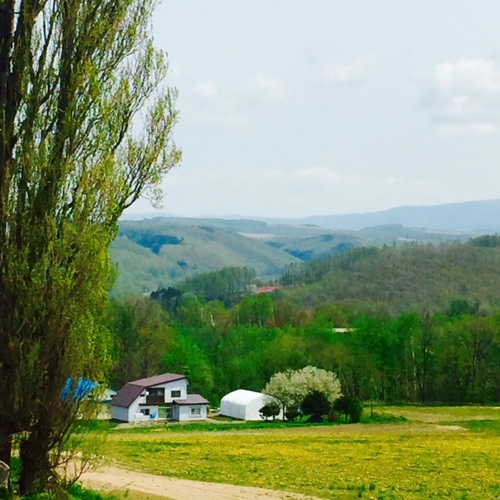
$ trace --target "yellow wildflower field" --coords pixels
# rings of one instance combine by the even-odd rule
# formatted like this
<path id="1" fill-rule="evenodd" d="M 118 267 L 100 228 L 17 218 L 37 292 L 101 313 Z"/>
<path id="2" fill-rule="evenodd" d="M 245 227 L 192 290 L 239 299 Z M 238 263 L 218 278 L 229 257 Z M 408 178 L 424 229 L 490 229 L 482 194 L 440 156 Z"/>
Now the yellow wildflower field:
<path id="1" fill-rule="evenodd" d="M 496 428 L 481 427 L 477 429 L 459 426 L 414 421 L 410 423 L 377 425 L 369 424 L 276 428 L 271 424 L 263 429 L 242 429 L 186 432 L 175 426 L 153 429 L 149 432 L 130 432 L 110 431 L 106 446 L 106 455 L 124 466 L 157 474 L 197 480 L 219 482 L 294 492 L 325 498 L 420 499 L 437 498 L 486 499 L 500 498 L 500 436 Z"/>

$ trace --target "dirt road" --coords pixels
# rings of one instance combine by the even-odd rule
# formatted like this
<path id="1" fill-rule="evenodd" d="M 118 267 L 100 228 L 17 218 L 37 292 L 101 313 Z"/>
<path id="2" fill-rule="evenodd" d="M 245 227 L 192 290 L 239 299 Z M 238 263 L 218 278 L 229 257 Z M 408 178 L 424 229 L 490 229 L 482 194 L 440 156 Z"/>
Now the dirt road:
<path id="1" fill-rule="evenodd" d="M 248 500 L 257 499 L 276 500 L 280 499 L 297 500 L 319 500 L 314 497 L 259 488 L 237 486 L 226 484 L 201 482 L 160 476 L 127 470 L 115 467 L 104 467 L 95 471 L 87 472 L 81 477 L 81 481 L 84 486 L 98 491 L 114 492 L 119 491 L 139 492 L 147 496 L 161 497 L 173 500 Z"/>

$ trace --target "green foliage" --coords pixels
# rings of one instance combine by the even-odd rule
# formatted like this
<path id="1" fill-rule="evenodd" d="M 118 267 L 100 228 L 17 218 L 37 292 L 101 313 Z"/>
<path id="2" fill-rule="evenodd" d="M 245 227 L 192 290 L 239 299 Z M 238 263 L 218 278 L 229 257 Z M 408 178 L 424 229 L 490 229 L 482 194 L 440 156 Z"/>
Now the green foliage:
<path id="1" fill-rule="evenodd" d="M 300 410 L 300 408 L 298 404 L 288 404 L 286 408 L 284 415 L 287 421 L 291 422 L 295 422 L 302 414 Z"/>
<path id="2" fill-rule="evenodd" d="M 243 298 L 236 307 L 236 311 L 238 315 L 238 321 L 242 324 L 251 325 L 268 326 L 273 317 L 273 302 L 270 296 L 264 292 L 255 296 L 248 296 Z"/>
<path id="3" fill-rule="evenodd" d="M 332 405 L 325 394 L 317 390 L 313 390 L 304 397 L 300 405 L 301 410 L 304 415 L 309 415 L 309 422 L 319 422 L 323 421 L 325 417 L 328 418 Z"/>
<path id="4" fill-rule="evenodd" d="M 479 247 L 472 244 L 444 243 L 440 245 L 414 244 L 399 248 L 356 248 L 340 255 L 336 255 L 299 264 L 293 263 L 286 267 L 280 280 L 283 285 L 307 285 L 289 287 L 282 290 L 284 296 L 298 304 L 318 305 L 326 301 L 355 303 L 370 315 L 381 313 L 395 315 L 413 311 L 433 313 L 446 310 L 452 300 L 465 300 L 471 305 L 480 302 L 486 309 L 500 305 L 496 284 L 500 278 L 500 269 L 497 264 L 500 257 L 500 247 Z"/>
<path id="5" fill-rule="evenodd" d="M 170 320 L 169 316 L 159 303 L 147 297 L 138 297 L 123 301 L 111 301 L 108 306 L 107 319 L 110 329 L 114 332 L 115 346 L 115 352 L 114 356 L 116 361 L 111 376 L 112 386 L 119 387 L 130 381 L 157 374 L 162 372 L 164 367 L 163 356 L 169 350 L 172 338 L 174 334 L 169 324 Z"/>
<path id="6" fill-rule="evenodd" d="M 480 304 L 478 300 L 474 304 L 470 304 L 467 300 L 463 299 L 456 299 L 451 301 L 450 305 L 446 313 L 450 318 L 456 318 L 462 315 L 475 315 L 478 313 Z"/>
<path id="7" fill-rule="evenodd" d="M 252 296 L 228 310 L 221 301 L 205 302 L 186 292 L 182 296 L 177 316 L 173 319 L 157 302 L 147 299 L 113 302 L 114 313 L 110 315 L 110 329 L 115 332 L 117 341 L 116 366 L 113 377 L 118 388 L 126 382 L 144 376 L 138 366 L 151 366 L 149 374 L 171 371 L 187 373 L 194 387 L 216 405 L 221 397 L 238 387 L 260 391 L 275 373 L 300 370 L 310 364 L 337 374 L 344 394 L 364 400 L 428 402 L 432 401 L 489 403 L 496 400 L 500 382 L 500 358 L 499 315 L 487 316 L 461 315 L 453 319 L 444 314 L 422 315 L 411 313 L 394 317 L 361 315 L 358 308 L 348 304 L 325 304 L 316 308 L 296 307 L 281 297 L 273 295 Z M 249 309 L 261 296 L 270 301 L 274 318 L 259 321 L 241 310 Z M 334 330 L 334 324 L 347 328 L 343 331 Z M 286 392 L 286 382 L 282 396 L 292 403 Z M 296 398 L 298 405 L 307 392 Z M 347 407 L 337 411 L 348 415 Z M 244 318 L 250 324 L 241 324 Z"/>
<path id="8" fill-rule="evenodd" d="M 349 410 L 350 402 L 352 398 L 350 396 L 342 395 L 341 397 L 336 400 L 333 404 L 333 411 L 340 415 L 344 415 L 345 421 L 347 424 L 349 414 Z"/>
<path id="9" fill-rule="evenodd" d="M 348 412 L 351 423 L 359 423 L 361 419 L 363 411 L 363 405 L 359 398 L 354 397 L 350 399 L 348 407 Z"/>
<path id="10" fill-rule="evenodd" d="M 111 361 L 109 332 L 102 325 L 102 311 L 114 277 L 108 249 L 117 232 L 117 222 L 123 211 L 144 194 L 156 204 L 161 198 L 158 188 L 164 174 L 180 161 L 180 152 L 171 141 L 171 131 L 178 115 L 174 107 L 176 92 L 161 86 L 168 70 L 164 54 L 153 48 L 150 27 L 154 0 L 55 0 L 51 2 L 7 2 L 1 7 L 0 38 L 0 263 L 0 393 L 0 458 L 9 460 L 11 435 L 22 432 L 19 453 L 22 465 L 19 487 L 21 495 L 46 492 L 56 495 L 61 482 L 59 464 L 69 456 L 66 447 L 73 422 L 84 409 L 86 399 L 61 398 L 61 391 L 68 379 L 104 380 Z"/>
<path id="11" fill-rule="evenodd" d="M 182 292 L 178 289 L 171 287 L 166 288 L 168 289 L 163 288 L 158 290 L 151 293 L 151 298 L 161 303 L 164 308 L 172 315 L 175 317 L 179 314 L 182 297 Z"/>
<path id="12" fill-rule="evenodd" d="M 279 402 L 275 400 L 271 400 L 266 403 L 259 411 L 261 417 L 265 419 L 266 421 L 270 418 L 274 419 L 280 414 L 281 410 L 281 406 Z"/>
<path id="13" fill-rule="evenodd" d="M 250 292 L 251 288 L 256 276 L 255 270 L 247 267 L 226 267 L 221 270 L 199 274 L 182 282 L 178 285 L 180 290 L 192 292 L 201 299 L 210 301 L 215 300 L 223 301 L 227 304 L 233 304 L 239 299 Z"/>
<path id="14" fill-rule="evenodd" d="M 492 248 L 500 246 L 500 235 L 497 234 L 493 235 L 483 235 L 479 237 L 470 240 L 470 243 L 475 246 L 482 247 Z"/>
<path id="15" fill-rule="evenodd" d="M 183 239 L 173 235 L 165 234 L 159 234 L 151 229 L 147 230 L 134 230 L 134 228 L 127 228 L 127 226 L 122 226 L 118 236 L 125 236 L 131 240 L 146 248 L 149 248 L 153 253 L 158 255 L 163 245 L 179 245 L 183 243 Z"/>
<path id="16" fill-rule="evenodd" d="M 114 496 L 105 494 L 84 488 L 79 484 L 74 484 L 67 489 L 70 499 L 81 500 L 113 500 Z"/>
<path id="17" fill-rule="evenodd" d="M 206 355 L 200 348 L 193 339 L 184 332 L 173 334 L 169 344 L 168 351 L 163 357 L 163 372 L 180 373 L 184 374 L 188 377 L 190 386 L 190 392 L 203 394 L 207 398 L 212 398 L 214 387 L 213 372 Z"/>

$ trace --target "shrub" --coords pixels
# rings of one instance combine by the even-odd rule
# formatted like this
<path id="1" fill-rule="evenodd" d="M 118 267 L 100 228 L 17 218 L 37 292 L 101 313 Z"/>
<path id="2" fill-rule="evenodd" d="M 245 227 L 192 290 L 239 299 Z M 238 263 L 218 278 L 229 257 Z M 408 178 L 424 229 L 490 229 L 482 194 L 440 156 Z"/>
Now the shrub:
<path id="1" fill-rule="evenodd" d="M 301 407 L 302 413 L 311 415 L 308 421 L 313 422 L 323 422 L 323 416 L 329 414 L 331 405 L 328 400 L 325 394 L 319 391 L 315 390 L 306 395 L 302 402 Z"/>
<path id="2" fill-rule="evenodd" d="M 361 400 L 356 397 L 346 396 L 342 396 L 334 402 L 333 408 L 334 412 L 338 415 L 344 415 L 346 424 L 349 419 L 351 423 L 359 423 L 362 415 L 363 410 L 363 406 Z"/>
<path id="3" fill-rule="evenodd" d="M 281 405 L 278 401 L 274 400 L 275 401 L 270 401 L 265 404 L 259 411 L 261 417 L 265 419 L 266 421 L 270 418 L 275 419 L 275 417 L 279 415 L 281 409 Z"/>
<path id="4" fill-rule="evenodd" d="M 284 414 L 284 415 L 286 419 L 287 420 L 291 422 L 295 421 L 301 414 L 299 407 L 295 405 L 288 405 Z"/>
<path id="5" fill-rule="evenodd" d="M 358 423 L 360 422 L 363 410 L 363 406 L 361 400 L 358 398 L 354 397 L 350 399 L 348 407 L 348 411 L 351 423 Z"/>

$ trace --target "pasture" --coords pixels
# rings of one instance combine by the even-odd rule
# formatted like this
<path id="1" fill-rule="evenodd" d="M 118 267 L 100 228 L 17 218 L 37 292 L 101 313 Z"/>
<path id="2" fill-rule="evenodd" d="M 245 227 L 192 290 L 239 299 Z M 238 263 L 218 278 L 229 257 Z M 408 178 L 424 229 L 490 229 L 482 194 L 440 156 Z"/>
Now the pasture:
<path id="1" fill-rule="evenodd" d="M 205 426 L 171 425 L 110 431 L 104 449 L 105 457 L 119 466 L 145 472 L 188 479 L 259 487 L 305 494 L 322 498 L 422 499 L 429 498 L 491 499 L 500 497 L 500 408 L 484 407 L 385 407 L 376 408 L 379 415 L 405 416 L 408 420 L 400 423 L 366 423 L 351 425 L 343 424 L 287 427 L 280 425 L 211 425 Z"/>

